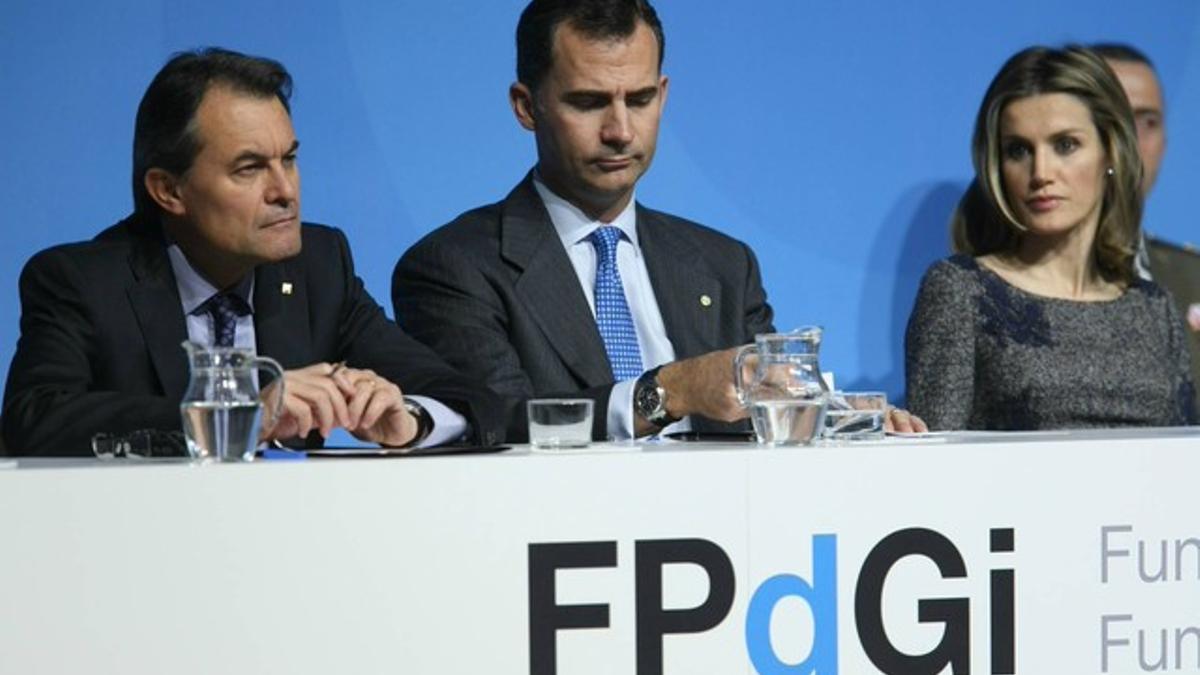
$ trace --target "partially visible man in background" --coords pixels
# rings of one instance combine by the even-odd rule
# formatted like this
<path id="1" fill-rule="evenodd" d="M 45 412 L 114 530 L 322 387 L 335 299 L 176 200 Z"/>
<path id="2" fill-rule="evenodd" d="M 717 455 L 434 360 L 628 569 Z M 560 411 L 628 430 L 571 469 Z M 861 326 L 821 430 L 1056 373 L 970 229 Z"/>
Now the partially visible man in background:
<path id="1" fill-rule="evenodd" d="M 1165 107 L 1161 85 L 1153 65 L 1147 56 L 1133 47 L 1122 44 L 1097 44 L 1091 48 L 1102 56 L 1115 73 L 1129 100 L 1134 113 L 1140 154 L 1144 165 L 1142 188 L 1144 197 L 1148 196 L 1155 183 L 1166 146 Z"/>
<path id="2" fill-rule="evenodd" d="M 1129 45 L 1120 43 L 1099 43 L 1090 47 L 1104 58 L 1117 76 L 1129 100 L 1133 112 L 1144 171 L 1142 186 L 1143 197 L 1147 199 L 1155 184 L 1167 144 L 1167 132 L 1163 89 L 1152 61 L 1141 51 Z M 1143 225 L 1143 242 L 1136 259 L 1139 275 L 1153 279 L 1170 290 L 1181 312 L 1187 319 L 1190 329 L 1193 381 L 1200 381 L 1200 330 L 1200 255 L 1191 244 L 1180 245 L 1147 236 Z"/>

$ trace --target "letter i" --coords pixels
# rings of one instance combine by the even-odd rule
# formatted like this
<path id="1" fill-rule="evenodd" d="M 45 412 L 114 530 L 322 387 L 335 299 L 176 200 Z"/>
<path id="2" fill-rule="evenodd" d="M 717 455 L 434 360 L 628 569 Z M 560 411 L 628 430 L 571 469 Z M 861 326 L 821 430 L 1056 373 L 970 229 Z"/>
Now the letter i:
<path id="1" fill-rule="evenodd" d="M 993 569 L 990 574 L 991 669 L 992 675 L 1013 675 L 1015 671 L 1015 573 L 1013 569 Z M 1011 553 L 1015 551 L 1014 538 L 1014 529 L 1010 528 L 990 529 L 990 552 L 995 553 Z"/>

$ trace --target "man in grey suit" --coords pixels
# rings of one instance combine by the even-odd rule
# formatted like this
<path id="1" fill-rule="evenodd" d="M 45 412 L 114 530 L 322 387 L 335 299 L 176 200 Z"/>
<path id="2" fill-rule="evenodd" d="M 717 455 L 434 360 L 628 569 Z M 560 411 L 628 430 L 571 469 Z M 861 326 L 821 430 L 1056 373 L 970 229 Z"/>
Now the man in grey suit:
<path id="1" fill-rule="evenodd" d="M 467 212 L 423 239 L 400 259 L 393 277 L 395 315 L 405 330 L 504 397 L 509 408 L 509 440 L 526 439 L 525 401 L 531 397 L 570 396 L 596 400 L 593 438 L 632 438 L 668 428 L 701 431 L 744 430 L 745 411 L 735 398 L 732 382 L 732 349 L 774 328 L 754 253 L 744 244 L 698 224 L 646 208 L 634 200 L 635 185 L 651 163 L 669 81 L 661 72 L 664 38 L 655 10 L 646 0 L 533 0 L 523 12 L 517 30 L 517 82 L 510 86 L 510 101 L 518 122 L 535 135 L 538 165 L 500 202 Z"/>

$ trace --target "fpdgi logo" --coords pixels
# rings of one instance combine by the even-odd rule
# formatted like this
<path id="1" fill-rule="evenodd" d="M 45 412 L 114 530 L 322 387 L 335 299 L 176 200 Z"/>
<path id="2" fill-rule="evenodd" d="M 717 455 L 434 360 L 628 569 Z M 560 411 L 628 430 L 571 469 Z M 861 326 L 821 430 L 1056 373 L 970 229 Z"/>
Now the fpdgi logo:
<path id="1" fill-rule="evenodd" d="M 967 566 L 959 550 L 949 538 L 932 529 L 910 528 L 894 532 L 881 539 L 864 558 L 855 582 L 853 610 L 858 639 L 865 655 L 881 672 L 890 675 L 935 675 L 947 669 L 955 675 L 970 674 L 970 600 L 966 597 L 926 598 L 916 601 L 917 622 L 943 625 L 941 640 L 925 654 L 907 654 L 890 642 L 883 620 L 883 587 L 891 570 L 901 560 L 915 555 L 932 561 L 943 579 L 966 578 Z M 704 538 L 635 540 L 635 602 L 637 675 L 663 674 L 663 639 L 667 634 L 703 633 L 720 624 L 728 616 L 735 596 L 735 575 L 731 559 L 719 545 Z M 837 535 L 821 534 L 812 536 L 812 580 L 790 573 L 777 574 L 763 581 L 752 594 L 745 619 L 745 642 L 750 662 L 760 675 L 838 675 L 838 594 Z M 617 541 L 530 543 L 528 551 L 530 675 L 557 675 L 556 635 L 559 630 L 609 628 L 608 604 L 559 605 L 555 598 L 555 573 L 561 569 L 617 567 Z M 992 568 L 990 572 L 989 600 L 990 674 L 997 675 L 1015 674 L 1015 574 L 1012 568 Z M 815 626 L 810 652 L 802 662 L 792 664 L 782 661 L 771 646 L 771 616 L 777 604 L 785 598 L 798 598 L 809 606 Z M 709 594 L 699 606 L 685 609 L 664 609 L 662 599 L 663 566 L 682 562 L 702 567 L 709 580 Z M 990 552 L 1001 554 L 1015 551 L 1013 528 L 990 529 Z"/>

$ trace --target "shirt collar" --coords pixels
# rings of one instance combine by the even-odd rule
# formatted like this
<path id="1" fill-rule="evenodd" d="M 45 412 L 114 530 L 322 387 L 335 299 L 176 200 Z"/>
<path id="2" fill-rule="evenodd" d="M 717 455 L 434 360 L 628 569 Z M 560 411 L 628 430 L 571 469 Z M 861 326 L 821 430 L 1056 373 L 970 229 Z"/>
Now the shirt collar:
<path id="1" fill-rule="evenodd" d="M 634 251 L 640 256 L 640 252 L 636 224 L 636 199 L 631 198 L 628 204 L 611 223 L 604 223 L 590 218 L 577 207 L 548 188 L 535 173 L 533 183 L 547 210 L 557 233 L 565 248 L 569 249 L 574 245 L 586 239 L 594 230 L 603 225 L 612 225 L 621 230 L 624 236 L 633 246 Z"/>
<path id="2" fill-rule="evenodd" d="M 174 275 L 185 315 L 191 315 L 213 296 L 222 291 L 215 287 L 192 266 L 177 243 L 169 243 L 167 253 Z M 253 310 L 254 274 L 247 274 L 245 278 L 228 291 L 238 296 Z"/>

